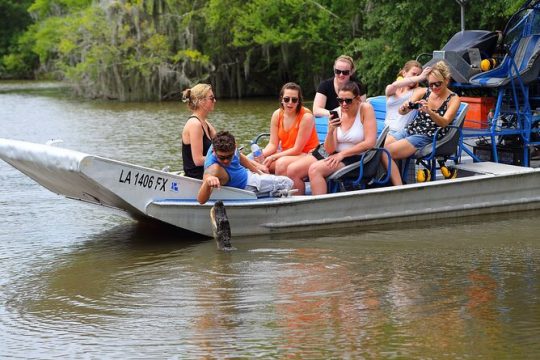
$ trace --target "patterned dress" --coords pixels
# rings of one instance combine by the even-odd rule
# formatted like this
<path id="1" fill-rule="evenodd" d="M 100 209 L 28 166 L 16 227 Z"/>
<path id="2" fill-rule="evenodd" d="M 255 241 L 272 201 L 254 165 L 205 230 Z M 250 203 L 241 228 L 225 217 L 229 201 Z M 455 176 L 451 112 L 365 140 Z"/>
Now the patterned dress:
<path id="1" fill-rule="evenodd" d="M 407 127 L 407 131 L 409 135 L 424 135 L 432 137 L 438 129 L 442 127 L 436 124 L 429 114 L 419 111 L 416 117 Z M 436 111 L 436 113 L 442 116 L 446 113 L 450 99 L 457 94 L 451 92 L 450 94 Z M 445 127 L 438 132 L 437 139 L 441 139 L 449 131 L 449 127 Z M 431 92 L 431 89 L 428 89 L 422 99 L 427 100 Z"/>

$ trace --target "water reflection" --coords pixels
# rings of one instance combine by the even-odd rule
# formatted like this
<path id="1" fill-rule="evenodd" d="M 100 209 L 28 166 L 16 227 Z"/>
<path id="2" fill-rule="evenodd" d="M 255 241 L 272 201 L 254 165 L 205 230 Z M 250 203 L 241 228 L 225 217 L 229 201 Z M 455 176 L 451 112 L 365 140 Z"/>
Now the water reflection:
<path id="1" fill-rule="evenodd" d="M 452 358 L 465 354 L 491 358 L 506 351 L 509 346 L 516 351 L 540 351 L 534 335 L 528 336 L 513 330 L 515 325 L 531 334 L 538 334 L 538 322 L 523 316 L 539 313 L 538 271 L 539 247 L 534 236 L 521 238 L 518 245 L 503 238 L 480 241 L 465 236 L 477 232 L 479 227 L 488 227 L 487 236 L 511 232 L 507 224 L 521 225 L 536 218 L 537 212 L 529 218 L 497 220 L 490 222 L 450 223 L 430 228 L 440 236 L 429 241 L 416 239 L 423 229 L 370 231 L 353 234 L 322 233 L 316 238 L 287 238 L 271 241 L 267 238 L 235 239 L 236 252 L 217 252 L 214 240 L 190 238 L 169 228 L 127 224 L 100 233 L 47 260 L 34 259 L 34 269 L 10 286 L 6 303 L 9 326 L 20 336 L 10 340 L 11 349 L 23 351 L 22 339 L 30 336 L 51 354 L 62 355 L 56 350 L 66 341 L 74 344 L 68 354 L 104 354 L 106 346 L 124 347 L 123 356 L 151 356 L 158 351 L 171 355 L 181 352 L 196 357 L 263 357 L 321 358 L 437 357 L 442 352 Z M 89 344 L 103 344 L 92 350 Z"/>

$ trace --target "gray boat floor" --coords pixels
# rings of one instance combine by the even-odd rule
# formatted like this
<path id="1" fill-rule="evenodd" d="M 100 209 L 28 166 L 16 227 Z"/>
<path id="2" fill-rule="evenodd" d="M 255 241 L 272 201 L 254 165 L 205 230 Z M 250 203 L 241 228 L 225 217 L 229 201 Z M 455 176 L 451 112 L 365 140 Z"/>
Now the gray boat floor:
<path id="1" fill-rule="evenodd" d="M 465 171 L 478 174 L 486 174 L 499 175 L 508 174 L 523 173 L 527 172 L 534 171 L 532 168 L 519 166 L 509 165 L 501 163 L 487 162 L 478 162 L 476 163 L 471 162 L 467 163 L 461 163 L 452 167 Z"/>

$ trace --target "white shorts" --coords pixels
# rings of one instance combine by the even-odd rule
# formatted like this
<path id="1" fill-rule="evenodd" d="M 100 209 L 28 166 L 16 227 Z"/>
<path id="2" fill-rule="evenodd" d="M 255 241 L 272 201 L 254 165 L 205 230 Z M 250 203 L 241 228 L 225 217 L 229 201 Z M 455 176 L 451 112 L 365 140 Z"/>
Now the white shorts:
<path id="1" fill-rule="evenodd" d="M 247 184 L 245 190 L 254 191 L 260 193 L 270 193 L 270 196 L 273 196 L 273 194 L 283 190 L 287 191 L 291 189 L 294 183 L 291 179 L 285 176 L 281 176 L 269 174 L 259 174 L 248 171 L 248 175 Z"/>

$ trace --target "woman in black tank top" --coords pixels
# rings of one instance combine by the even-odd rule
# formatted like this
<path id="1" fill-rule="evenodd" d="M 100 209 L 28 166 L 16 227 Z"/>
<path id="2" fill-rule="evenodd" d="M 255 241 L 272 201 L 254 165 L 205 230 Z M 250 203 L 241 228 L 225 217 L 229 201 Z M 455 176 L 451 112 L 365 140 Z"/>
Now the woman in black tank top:
<path id="1" fill-rule="evenodd" d="M 185 124 L 182 133 L 182 157 L 184 174 L 190 177 L 202 179 L 204 171 L 204 163 L 206 154 L 211 144 L 211 139 L 215 136 L 216 132 L 215 128 L 208 122 L 207 115 L 213 110 L 216 99 L 213 93 L 211 86 L 207 84 L 197 84 L 192 88 L 184 91 L 182 100 L 187 103 L 189 108 L 193 112 Z"/>

